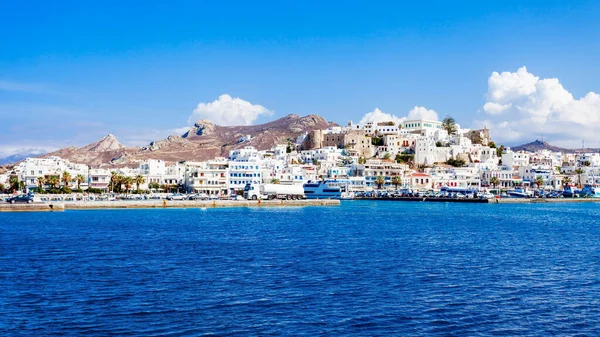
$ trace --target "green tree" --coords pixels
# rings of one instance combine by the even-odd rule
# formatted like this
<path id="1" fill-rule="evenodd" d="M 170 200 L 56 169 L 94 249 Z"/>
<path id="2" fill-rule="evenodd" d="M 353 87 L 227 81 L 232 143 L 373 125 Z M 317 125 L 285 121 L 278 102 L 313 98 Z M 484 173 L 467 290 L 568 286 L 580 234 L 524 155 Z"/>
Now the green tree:
<path id="1" fill-rule="evenodd" d="M 52 188 L 58 188 L 60 184 L 60 179 L 58 175 L 51 175 L 46 178 L 46 183 Z"/>
<path id="2" fill-rule="evenodd" d="M 560 166 L 556 166 L 555 169 L 557 172 L 557 173 L 561 173 L 562 171 L 562 167 Z"/>
<path id="3" fill-rule="evenodd" d="M 542 189 L 544 187 L 545 183 L 544 179 L 542 178 L 544 177 L 538 176 L 537 176 L 535 180 L 536 181 L 534 181 L 538 188 Z"/>
<path id="4" fill-rule="evenodd" d="M 64 171 L 62 175 L 62 176 L 61 180 L 64 185 L 64 186 L 68 188 L 70 183 L 71 183 L 72 179 L 71 175 L 68 171 Z"/>
<path id="5" fill-rule="evenodd" d="M 506 146 L 502 145 L 500 147 L 496 149 L 497 155 L 499 157 L 501 157 L 503 153 L 504 153 L 506 148 L 504 147 Z"/>
<path id="6" fill-rule="evenodd" d="M 583 165 L 587 167 L 591 166 L 591 162 L 586 160 L 586 161 L 583 162 Z"/>
<path id="7" fill-rule="evenodd" d="M 81 174 L 77 174 L 75 178 L 75 182 L 77 183 L 77 189 L 80 190 L 80 186 L 84 181 L 85 183 L 85 177 Z"/>
<path id="8" fill-rule="evenodd" d="M 5 185 L 1 183 L 0 184 L 0 192 L 4 192 L 6 189 Z"/>
<path id="9" fill-rule="evenodd" d="M 14 175 L 11 175 L 9 178 L 9 185 L 10 190 L 14 192 L 19 190 L 20 188 L 20 182 L 18 176 Z"/>
<path id="10" fill-rule="evenodd" d="M 45 178 L 42 176 L 41 176 L 37 178 L 38 188 L 38 192 L 43 192 L 43 189 L 44 185 L 46 182 Z"/>
<path id="11" fill-rule="evenodd" d="M 375 184 L 378 186 L 378 190 L 379 188 L 380 190 L 385 183 L 385 180 L 383 176 L 377 176 L 375 180 Z"/>
<path id="12" fill-rule="evenodd" d="M 271 180 L 271 184 L 280 184 L 280 180 L 276 178 L 274 178 Z"/>
<path id="13" fill-rule="evenodd" d="M 495 143 L 495 142 L 492 141 L 488 143 L 488 145 L 491 149 L 492 148 L 496 149 L 497 147 Z"/>
<path id="14" fill-rule="evenodd" d="M 457 130 L 457 125 L 455 119 L 450 116 L 447 116 L 443 119 L 442 124 L 442 129 L 446 130 L 449 135 L 453 135 L 456 134 Z"/>
<path id="15" fill-rule="evenodd" d="M 396 175 L 397 176 L 393 176 L 392 179 L 391 183 L 394 185 L 396 190 L 398 189 L 398 186 L 402 184 L 402 178 L 400 176 Z"/>
<path id="16" fill-rule="evenodd" d="M 571 182 L 571 178 L 567 176 L 566 176 L 562 178 L 561 182 L 563 186 L 566 186 L 570 184 Z"/>
<path id="17" fill-rule="evenodd" d="M 286 153 L 291 153 L 292 151 L 292 145 L 289 141 L 286 148 Z"/>
<path id="18" fill-rule="evenodd" d="M 459 158 L 455 158 L 451 157 L 445 163 L 454 167 L 462 167 L 466 164 L 464 159 Z"/>
<path id="19" fill-rule="evenodd" d="M 578 179 L 578 186 L 581 188 L 583 186 L 581 180 L 581 176 L 585 171 L 583 169 L 579 168 L 575 170 L 576 175 L 577 173 Z"/>
<path id="20" fill-rule="evenodd" d="M 130 192 L 129 191 L 132 187 L 134 183 L 134 179 L 132 177 L 126 176 L 128 177 L 123 177 L 122 182 L 125 186 L 125 190 L 126 194 Z"/>
<path id="21" fill-rule="evenodd" d="M 387 153 L 385 153 L 383 158 L 387 160 L 389 160 L 391 158 L 391 154 L 386 152 Z"/>
<path id="22" fill-rule="evenodd" d="M 409 163 L 413 162 L 414 158 L 414 154 L 411 154 L 404 152 L 397 154 L 395 158 L 397 163 Z"/>
<path id="23" fill-rule="evenodd" d="M 499 184 L 500 182 L 498 177 L 494 176 L 490 178 L 489 182 L 495 189 Z"/>
<path id="24" fill-rule="evenodd" d="M 443 143 L 441 141 L 437 141 L 436 143 L 436 147 L 443 147 Z"/>
<path id="25" fill-rule="evenodd" d="M 134 180 L 136 185 L 136 189 L 137 193 L 139 193 L 140 185 L 144 183 L 145 181 L 144 177 L 143 176 L 138 174 L 135 178 Z"/>
<path id="26" fill-rule="evenodd" d="M 364 157 L 359 157 L 358 162 L 361 166 L 362 165 L 366 164 L 367 159 Z"/>

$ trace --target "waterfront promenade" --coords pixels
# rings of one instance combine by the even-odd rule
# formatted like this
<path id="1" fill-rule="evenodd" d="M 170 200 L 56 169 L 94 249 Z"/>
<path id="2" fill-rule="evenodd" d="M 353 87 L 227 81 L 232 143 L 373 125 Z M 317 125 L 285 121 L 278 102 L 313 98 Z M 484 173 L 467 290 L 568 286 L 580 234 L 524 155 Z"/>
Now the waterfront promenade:
<path id="1" fill-rule="evenodd" d="M 30 204 L 10 204 L 6 203 L 0 204 L 0 212 L 28 212 L 51 211 L 77 210 L 94 209 L 141 209 L 146 208 L 150 209 L 155 208 L 200 208 L 223 207 L 266 207 L 321 206 L 339 206 L 340 200 L 263 200 L 259 201 L 233 200 L 181 201 L 155 200 L 119 200 L 117 201 L 97 201 L 37 202 Z"/>

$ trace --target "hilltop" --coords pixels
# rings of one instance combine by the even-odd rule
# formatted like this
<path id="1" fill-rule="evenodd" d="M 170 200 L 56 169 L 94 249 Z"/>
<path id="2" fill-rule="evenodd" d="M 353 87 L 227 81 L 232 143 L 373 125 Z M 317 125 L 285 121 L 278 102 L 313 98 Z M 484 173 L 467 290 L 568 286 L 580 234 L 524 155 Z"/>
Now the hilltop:
<path id="1" fill-rule="evenodd" d="M 306 132 L 318 129 L 324 129 L 337 125 L 317 115 L 300 116 L 293 114 L 264 124 L 244 126 L 222 126 L 214 124 L 206 120 L 199 120 L 182 135 L 173 135 L 164 139 L 153 141 L 142 147 L 127 147 L 121 144 L 114 135 L 109 134 L 98 141 L 82 147 L 68 147 L 41 156 L 57 156 L 75 163 L 82 163 L 94 167 L 105 167 L 134 166 L 136 162 L 148 159 L 159 159 L 171 162 L 186 161 L 202 161 L 221 156 L 227 157 L 230 150 L 249 146 L 253 146 L 260 150 L 266 150 L 277 144 L 286 143 L 290 140 L 295 141 L 297 137 Z"/>

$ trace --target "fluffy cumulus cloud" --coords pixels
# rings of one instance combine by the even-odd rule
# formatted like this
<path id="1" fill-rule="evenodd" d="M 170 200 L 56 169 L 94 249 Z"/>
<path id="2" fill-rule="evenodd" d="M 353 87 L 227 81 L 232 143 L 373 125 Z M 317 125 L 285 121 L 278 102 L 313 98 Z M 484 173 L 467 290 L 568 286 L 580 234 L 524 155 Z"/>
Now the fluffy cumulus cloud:
<path id="1" fill-rule="evenodd" d="M 268 116 L 274 113 L 263 106 L 251 103 L 240 98 L 234 98 L 227 94 L 223 94 L 215 101 L 208 103 L 199 103 L 188 120 L 188 124 L 192 124 L 199 119 L 205 119 L 219 125 L 251 125 L 259 116 L 264 115 Z"/>
<path id="2" fill-rule="evenodd" d="M 371 122 L 375 123 L 380 122 L 392 121 L 396 123 L 397 124 L 402 123 L 405 119 L 391 114 L 385 113 L 379 109 L 377 108 L 373 111 L 368 113 L 363 116 L 359 123 L 363 124 Z"/>
<path id="3" fill-rule="evenodd" d="M 368 113 L 363 116 L 359 123 L 363 124 L 371 122 L 383 122 L 392 121 L 396 123 L 396 124 L 400 124 L 406 120 L 423 119 L 438 120 L 438 115 L 436 111 L 428 109 L 424 107 L 420 106 L 416 106 L 411 110 L 410 110 L 407 117 L 399 117 L 395 115 L 386 113 L 377 108 L 373 111 Z"/>
<path id="4" fill-rule="evenodd" d="M 410 120 L 425 119 L 437 121 L 438 119 L 438 115 L 436 111 L 428 109 L 424 107 L 420 106 L 416 106 L 410 111 L 409 111 L 407 119 Z"/>
<path id="5" fill-rule="evenodd" d="M 565 89 L 557 78 L 547 78 L 541 79 L 528 71 L 526 67 L 522 67 L 515 72 L 493 72 L 488 80 L 488 91 L 483 110 L 486 114 L 486 120 L 480 123 L 487 125 L 492 130 L 493 136 L 497 141 L 516 143 L 534 140 L 543 134 L 544 138 L 558 145 L 566 146 L 586 140 L 597 143 L 589 146 L 600 146 L 596 135 L 600 133 L 600 95 L 591 92 L 578 99 Z"/>

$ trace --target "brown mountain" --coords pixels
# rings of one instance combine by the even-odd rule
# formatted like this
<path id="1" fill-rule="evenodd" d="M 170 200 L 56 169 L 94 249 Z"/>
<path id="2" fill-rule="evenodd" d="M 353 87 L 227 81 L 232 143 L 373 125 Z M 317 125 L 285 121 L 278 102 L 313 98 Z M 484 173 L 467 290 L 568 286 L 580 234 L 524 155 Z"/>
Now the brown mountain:
<path id="1" fill-rule="evenodd" d="M 57 156 L 76 163 L 84 163 L 92 167 L 104 167 L 135 166 L 136 162 L 147 159 L 160 159 L 171 162 L 186 161 L 201 161 L 220 156 L 227 157 L 230 150 L 249 146 L 253 146 L 260 150 L 266 150 L 277 144 L 287 143 L 288 140 L 295 141 L 297 137 L 306 132 L 318 129 L 325 129 L 336 124 L 328 121 L 317 115 L 300 116 L 292 114 L 277 120 L 263 124 L 246 126 L 219 126 L 205 120 L 199 120 L 185 133 L 181 136 L 170 136 L 165 139 L 154 141 L 143 147 L 125 147 L 112 135 L 108 135 L 99 141 L 80 148 L 74 147 L 65 148 L 43 156 Z M 244 137 L 250 136 L 251 140 L 247 141 L 239 141 Z"/>

